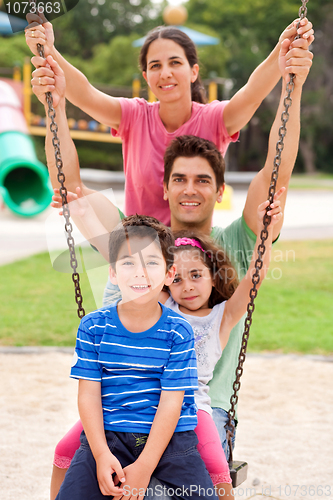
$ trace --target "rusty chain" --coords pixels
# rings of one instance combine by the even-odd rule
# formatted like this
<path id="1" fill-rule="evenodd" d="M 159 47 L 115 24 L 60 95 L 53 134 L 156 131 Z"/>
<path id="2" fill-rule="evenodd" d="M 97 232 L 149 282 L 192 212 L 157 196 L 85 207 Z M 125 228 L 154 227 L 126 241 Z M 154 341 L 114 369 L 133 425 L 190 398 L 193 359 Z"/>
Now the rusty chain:
<path id="1" fill-rule="evenodd" d="M 59 190 L 62 200 L 62 209 L 65 220 L 65 229 L 70 257 L 70 263 L 72 270 L 72 280 L 74 284 L 75 298 L 77 306 L 77 313 L 79 318 L 82 319 L 85 315 L 85 311 L 82 305 L 83 301 L 80 284 L 80 277 L 77 270 L 78 264 L 76 256 L 74 239 L 72 235 L 73 227 L 70 218 L 70 212 L 67 197 L 67 190 L 65 186 L 65 175 L 63 171 L 63 163 L 60 148 L 60 141 L 57 134 L 58 130 L 58 127 L 55 121 L 56 113 L 53 104 L 53 98 L 51 92 L 46 92 L 46 99 L 48 106 L 48 115 L 51 121 L 50 130 L 53 135 L 52 142 L 54 149 L 56 167 L 58 168 L 57 178 L 61 186 Z M 39 54 L 44 58 L 44 51 L 42 46 L 39 43 L 40 47 L 38 47 Z"/>
<path id="2" fill-rule="evenodd" d="M 63 163 L 60 148 L 60 141 L 58 135 L 58 127 L 55 120 L 56 114 L 53 104 L 53 98 L 51 92 L 46 92 L 46 101 L 48 105 L 48 115 L 51 121 L 50 130 L 53 135 L 52 141 L 54 149 L 55 159 L 55 163 L 58 171 L 57 178 L 61 187 L 59 189 L 62 200 L 62 205 L 63 215 L 65 219 L 65 229 L 70 257 L 70 263 L 72 270 L 72 280 L 74 284 L 75 295 L 75 299 L 77 306 L 77 314 L 80 319 L 85 316 L 85 311 L 82 305 L 83 301 L 80 284 L 80 277 L 77 270 L 78 264 L 76 256 L 74 239 L 72 235 L 73 227 L 70 220 L 70 212 L 67 199 L 67 190 L 65 186 L 65 175 L 63 171 Z M 40 56 L 45 59 L 44 48 L 41 44 L 37 44 L 37 50 Z M 30 4 L 35 4 L 35 0 L 30 0 Z"/>
<path id="3" fill-rule="evenodd" d="M 250 291 L 250 300 L 247 307 L 247 314 L 245 322 L 237 368 L 235 372 L 236 378 L 233 384 L 233 393 L 230 399 L 230 408 L 228 412 L 228 421 L 225 427 L 227 431 L 227 439 L 229 450 L 229 468 L 232 468 L 233 459 L 232 442 L 232 437 L 234 436 L 235 428 L 233 422 L 235 418 L 235 410 L 238 400 L 238 392 L 241 386 L 240 379 L 243 373 L 243 365 L 245 361 L 250 327 L 252 323 L 252 315 L 255 308 L 254 301 L 258 292 L 257 287 L 260 281 L 260 271 L 263 266 L 263 262 L 262 258 L 266 250 L 265 245 L 268 235 L 268 227 L 272 218 L 267 215 L 270 205 L 273 201 L 275 193 L 281 159 L 281 154 L 284 147 L 284 139 L 287 130 L 286 125 L 289 118 L 289 109 L 292 104 L 291 95 L 294 89 L 294 74 L 290 74 L 290 79 L 286 86 L 287 95 L 284 99 L 284 104 L 285 108 L 281 116 L 281 120 L 282 124 L 279 129 L 279 139 L 276 145 L 276 154 L 267 198 L 270 202 L 263 219 L 263 223 L 264 227 L 260 234 L 261 241 L 258 246 L 257 251 L 257 258 L 255 262 L 255 272 L 252 277 L 253 288 Z M 306 5 L 309 0 L 302 0 L 302 5 L 299 10 L 299 21 L 297 25 L 298 30 L 300 22 L 307 14 L 307 10 Z M 301 38 L 297 34 L 295 39 Z"/>

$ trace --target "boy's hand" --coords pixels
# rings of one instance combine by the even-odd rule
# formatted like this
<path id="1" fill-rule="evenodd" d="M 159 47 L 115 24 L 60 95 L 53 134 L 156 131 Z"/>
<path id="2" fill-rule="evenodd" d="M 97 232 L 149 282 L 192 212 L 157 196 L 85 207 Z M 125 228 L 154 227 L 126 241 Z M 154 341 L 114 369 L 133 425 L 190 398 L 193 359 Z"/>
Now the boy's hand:
<path id="1" fill-rule="evenodd" d="M 283 187 L 275 194 L 273 202 L 270 206 L 270 210 L 266 213 L 271 217 L 271 222 L 268 227 L 269 230 L 271 228 L 280 221 L 283 215 L 281 208 L 281 203 L 279 199 L 286 189 L 287 188 Z M 259 205 L 257 213 L 258 217 L 258 235 L 263 228 L 263 219 L 266 212 L 266 209 L 269 205 L 269 200 L 266 201 Z"/>
<path id="2" fill-rule="evenodd" d="M 47 20 L 42 12 L 37 13 L 39 14 L 27 14 L 26 18 L 29 24 L 25 31 L 26 42 L 32 53 L 37 56 L 39 55 L 37 49 L 37 44 L 40 44 L 44 46 L 44 53 L 46 57 L 52 53 L 54 49 L 54 36 L 53 27 L 51 23 L 47 21 Z"/>
<path id="3" fill-rule="evenodd" d="M 314 40 L 314 32 L 312 23 L 306 18 L 304 18 L 300 21 L 300 25 L 297 31 L 297 25 L 299 21 L 299 17 L 291 23 L 282 33 L 279 38 L 280 45 L 286 38 L 291 42 L 293 41 L 296 35 L 300 35 L 303 39 L 307 41 L 307 47 L 309 47 Z"/>
<path id="4" fill-rule="evenodd" d="M 116 457 L 109 451 L 107 451 L 97 456 L 96 461 L 97 477 L 100 489 L 103 495 L 111 495 L 115 497 L 120 497 L 124 495 L 124 490 L 120 487 L 116 486 L 113 480 L 112 476 L 115 472 L 117 478 L 121 478 L 120 480 L 116 481 L 116 483 L 125 481 L 124 473 L 120 463 Z"/>
<path id="5" fill-rule="evenodd" d="M 50 55 L 45 59 L 39 56 L 35 56 L 30 60 L 36 68 L 32 74 L 33 77 L 31 81 L 32 85 L 32 89 L 34 93 L 41 102 L 45 104 L 46 100 L 45 96 L 46 92 L 51 92 L 53 97 L 53 106 L 56 108 L 61 100 L 65 98 L 66 82 L 64 73 L 56 61 Z"/>
<path id="6" fill-rule="evenodd" d="M 137 462 L 134 462 L 128 466 L 123 469 L 125 476 L 126 480 L 122 483 L 123 493 L 123 500 L 143 500 L 145 493 L 150 481 L 151 475 L 144 466 Z M 113 500 L 119 500 L 121 497 L 121 495 L 117 495 Z M 119 476 L 114 479 L 116 483 Z"/>
<path id="7" fill-rule="evenodd" d="M 297 39 L 290 44 L 289 40 L 285 40 L 282 42 L 279 56 L 279 65 L 282 76 L 288 82 L 290 78 L 288 74 L 292 73 L 296 75 L 295 83 L 303 85 L 307 77 L 312 65 L 313 54 L 307 49 L 307 41 L 303 39 Z"/>
<path id="8" fill-rule="evenodd" d="M 82 193 L 81 189 L 78 186 L 76 189 L 76 193 L 70 192 L 72 191 L 67 191 L 67 200 L 70 205 L 69 207 L 70 209 L 71 215 L 76 215 L 82 218 L 86 213 L 90 206 L 86 198 Z M 56 208 L 62 208 L 58 215 L 63 215 L 62 206 L 62 198 L 60 194 L 60 189 L 54 189 L 54 194 L 52 197 L 51 207 Z"/>

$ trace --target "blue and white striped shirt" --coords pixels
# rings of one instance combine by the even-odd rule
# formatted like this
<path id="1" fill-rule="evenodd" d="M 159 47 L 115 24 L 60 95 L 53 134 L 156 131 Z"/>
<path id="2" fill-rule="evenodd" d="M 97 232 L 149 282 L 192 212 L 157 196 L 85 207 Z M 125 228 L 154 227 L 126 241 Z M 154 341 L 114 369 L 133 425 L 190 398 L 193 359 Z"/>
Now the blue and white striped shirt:
<path id="1" fill-rule="evenodd" d="M 70 377 L 101 382 L 102 404 L 105 430 L 149 433 L 159 402 L 161 390 L 185 391 L 181 414 L 175 432 L 192 430 L 197 426 L 196 407 L 193 393 L 198 387 L 197 368 L 192 327 L 183 317 L 162 305 L 162 315 L 156 324 L 148 330 L 134 333 L 127 330 L 120 321 L 117 311 L 117 304 L 112 304 L 92 313 L 82 319 L 78 331 L 73 364 Z"/>

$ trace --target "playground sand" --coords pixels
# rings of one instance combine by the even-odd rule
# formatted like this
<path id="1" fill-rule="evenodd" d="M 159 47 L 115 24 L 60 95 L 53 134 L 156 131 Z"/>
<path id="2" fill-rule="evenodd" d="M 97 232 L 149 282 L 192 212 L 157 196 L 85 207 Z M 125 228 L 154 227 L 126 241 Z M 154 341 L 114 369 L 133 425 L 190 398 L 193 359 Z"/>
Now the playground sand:
<path id="1" fill-rule="evenodd" d="M 234 458 L 249 461 L 248 479 L 238 490 L 237 499 L 251 498 L 308 499 L 333 498 L 333 427 L 332 423 L 333 407 L 333 359 L 287 355 L 251 355 L 246 361 L 239 406 L 240 424 L 238 428 L 235 454 Z M 77 382 L 68 378 L 72 354 L 42 350 L 40 354 L 0 353 L 0 397 L 1 401 L 0 426 L 1 430 L 0 451 L 0 500 L 48 500 L 53 451 L 57 442 L 78 418 L 76 403 Z"/>

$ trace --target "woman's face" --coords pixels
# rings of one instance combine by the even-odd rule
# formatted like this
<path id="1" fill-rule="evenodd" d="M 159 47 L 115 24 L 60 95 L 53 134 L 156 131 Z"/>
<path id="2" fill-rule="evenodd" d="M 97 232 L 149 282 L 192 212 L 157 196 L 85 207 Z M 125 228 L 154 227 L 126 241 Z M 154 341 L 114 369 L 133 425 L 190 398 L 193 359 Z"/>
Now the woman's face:
<path id="1" fill-rule="evenodd" d="M 144 77 L 155 96 L 161 102 L 172 102 L 189 97 L 191 98 L 191 85 L 198 77 L 199 67 L 196 63 L 192 68 L 187 59 L 184 49 L 172 40 L 160 38 L 153 41 L 150 45 L 147 54 L 147 71 L 142 73 Z"/>

